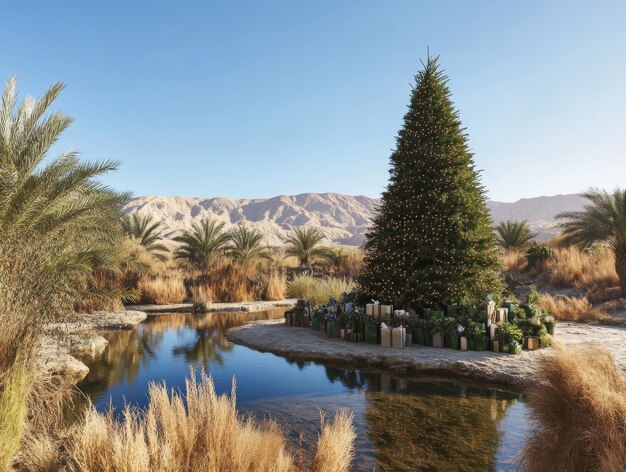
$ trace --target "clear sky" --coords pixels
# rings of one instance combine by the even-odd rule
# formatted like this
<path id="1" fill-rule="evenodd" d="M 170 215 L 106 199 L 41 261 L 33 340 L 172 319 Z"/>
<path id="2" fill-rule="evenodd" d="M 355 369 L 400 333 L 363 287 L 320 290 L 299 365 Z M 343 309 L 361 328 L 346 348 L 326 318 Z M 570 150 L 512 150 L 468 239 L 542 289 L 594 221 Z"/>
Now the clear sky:
<path id="1" fill-rule="evenodd" d="M 61 79 L 68 86 L 56 106 L 77 119 L 58 146 L 78 146 L 85 158 L 122 160 L 121 170 L 105 180 L 114 187 L 142 194 L 241 198 L 328 191 L 378 196 L 386 184 L 389 155 L 408 102 L 412 80 L 429 46 L 431 54 L 438 55 L 451 80 L 450 85 L 490 198 L 509 202 L 523 197 L 578 192 L 590 186 L 609 188 L 626 184 L 626 1 L 358 1 L 123 1 L 41 1 L 4 1 L 1 8 L 0 79 L 17 74 L 20 92 L 39 95 L 52 83 Z"/>

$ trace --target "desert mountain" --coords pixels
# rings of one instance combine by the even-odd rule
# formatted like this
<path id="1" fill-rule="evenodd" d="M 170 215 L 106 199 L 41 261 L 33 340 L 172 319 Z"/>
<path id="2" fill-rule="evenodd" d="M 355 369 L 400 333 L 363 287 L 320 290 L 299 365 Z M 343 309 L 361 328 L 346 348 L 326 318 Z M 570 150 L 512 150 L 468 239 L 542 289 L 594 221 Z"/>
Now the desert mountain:
<path id="1" fill-rule="evenodd" d="M 265 237 L 267 244 L 274 246 L 282 245 L 292 228 L 311 225 L 320 228 L 329 240 L 337 244 L 356 246 L 361 244 L 379 200 L 363 196 L 353 196 L 334 193 L 306 193 L 293 196 L 281 196 L 265 199 L 193 198 L 177 196 L 170 197 L 148 196 L 132 199 L 124 208 L 123 212 L 127 214 L 136 212 L 143 215 L 151 215 L 157 220 L 163 221 L 166 236 L 172 237 L 191 226 L 194 221 L 210 218 L 225 222 L 227 229 L 239 224 L 246 224 L 259 230 Z M 527 220 L 540 239 L 545 241 L 559 232 L 554 217 L 560 212 L 581 209 L 585 201 L 578 195 L 558 195 L 554 196 L 522 199 L 512 203 L 489 201 L 488 205 L 495 223 L 507 220 Z"/>

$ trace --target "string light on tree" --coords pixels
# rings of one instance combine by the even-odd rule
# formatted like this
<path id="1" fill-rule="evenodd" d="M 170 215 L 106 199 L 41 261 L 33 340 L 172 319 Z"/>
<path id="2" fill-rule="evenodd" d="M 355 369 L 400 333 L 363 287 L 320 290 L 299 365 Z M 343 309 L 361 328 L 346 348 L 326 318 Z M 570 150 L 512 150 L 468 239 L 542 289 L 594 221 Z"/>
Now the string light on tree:
<path id="1" fill-rule="evenodd" d="M 424 67 L 416 76 L 416 84 L 412 91 L 409 108 L 404 118 L 404 124 L 396 139 L 396 149 L 390 157 L 390 178 L 387 190 L 383 193 L 382 204 L 364 243 L 366 255 L 364 267 L 358 282 L 364 295 L 370 298 L 392 303 L 407 303 L 417 307 L 434 306 L 457 302 L 462 298 L 476 300 L 501 290 L 499 275 L 500 262 L 482 187 L 467 142 L 467 136 L 452 102 L 447 83 L 448 79 L 439 68 L 437 59 L 429 56 Z"/>

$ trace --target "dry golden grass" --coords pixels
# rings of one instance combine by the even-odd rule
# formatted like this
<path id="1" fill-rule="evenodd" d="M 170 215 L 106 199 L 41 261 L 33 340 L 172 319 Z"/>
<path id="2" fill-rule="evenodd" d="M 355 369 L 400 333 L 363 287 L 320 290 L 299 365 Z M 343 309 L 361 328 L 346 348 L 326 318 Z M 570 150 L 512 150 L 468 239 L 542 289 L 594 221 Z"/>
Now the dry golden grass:
<path id="1" fill-rule="evenodd" d="M 557 320 L 566 321 L 589 322 L 605 322 L 612 321 L 612 318 L 593 306 L 586 297 L 581 298 L 569 297 L 561 295 L 557 296 L 553 296 L 549 294 L 541 294 L 541 305 Z"/>
<path id="2" fill-rule="evenodd" d="M 348 472 L 354 456 L 354 448 L 353 446 L 356 435 L 353 425 L 353 414 L 344 410 L 338 412 L 333 423 L 326 423 L 322 413 L 321 418 L 322 429 L 318 439 L 317 447 L 317 451 L 313 461 L 312 468 L 312 472 L 324 472 L 328 471 L 339 472 Z"/>
<path id="3" fill-rule="evenodd" d="M 73 471 L 105 472 L 182 471 L 250 471 L 295 472 L 294 457 L 287 451 L 285 439 L 274 422 L 260 423 L 251 418 L 237 415 L 234 386 L 230 397 L 216 394 L 212 380 L 203 373 L 198 383 L 193 371 L 186 383 L 186 396 L 175 392 L 168 392 L 165 386 L 153 384 L 150 388 L 150 401 L 146 411 L 139 411 L 126 406 L 123 421 L 114 420 L 112 413 L 101 414 L 92 408 L 88 409 L 83 420 L 73 428 L 63 445 L 67 455 L 67 469 Z M 354 440 L 354 433 L 351 414 L 340 412 L 332 424 L 324 424 L 319 446 L 338 453 L 333 460 L 317 455 L 315 461 L 323 467 L 320 471 L 341 472 L 349 470 Z"/>
<path id="4" fill-rule="evenodd" d="M 510 272 L 518 272 L 525 268 L 527 261 L 524 252 L 519 250 L 507 250 L 502 253 L 503 264 L 506 270 Z"/>
<path id="5" fill-rule="evenodd" d="M 612 251 L 605 249 L 599 249 L 590 253 L 578 249 L 573 246 L 556 250 L 553 258 L 545 262 L 541 268 L 540 276 L 547 282 L 556 287 L 571 287 L 583 291 L 591 301 L 595 302 L 605 298 L 607 289 L 619 285 L 619 280 L 615 268 L 615 258 Z"/>
<path id="6" fill-rule="evenodd" d="M 263 300 L 271 301 L 275 301 L 284 299 L 286 295 L 287 287 L 286 277 L 282 271 L 275 270 L 271 270 L 269 274 L 267 274 L 267 280 L 265 289 L 265 293 Z"/>
<path id="7" fill-rule="evenodd" d="M 186 290 L 184 284 L 184 277 L 179 271 L 162 276 L 150 276 L 141 278 L 138 287 L 141 293 L 141 299 L 142 303 L 165 305 L 166 304 L 177 304 L 182 303 L 186 300 L 187 296 Z"/>
<path id="8" fill-rule="evenodd" d="M 556 351 L 554 357 L 546 356 L 541 359 L 536 381 L 528 390 L 528 404 L 532 412 L 531 420 L 532 426 L 530 436 L 521 456 L 522 469 L 528 472 L 558 471 L 581 472 L 623 472 L 626 461 L 626 377 L 615 364 L 613 359 L 607 351 L 598 347 L 576 348 L 566 348 L 555 342 Z"/>
<path id="9" fill-rule="evenodd" d="M 351 292 L 355 287 L 354 282 L 350 279 L 339 277 L 316 277 L 306 274 L 294 275 L 287 285 L 287 290 L 288 296 L 295 298 L 309 300 L 314 306 L 328 303 L 330 296 L 340 301 L 342 292 Z"/>

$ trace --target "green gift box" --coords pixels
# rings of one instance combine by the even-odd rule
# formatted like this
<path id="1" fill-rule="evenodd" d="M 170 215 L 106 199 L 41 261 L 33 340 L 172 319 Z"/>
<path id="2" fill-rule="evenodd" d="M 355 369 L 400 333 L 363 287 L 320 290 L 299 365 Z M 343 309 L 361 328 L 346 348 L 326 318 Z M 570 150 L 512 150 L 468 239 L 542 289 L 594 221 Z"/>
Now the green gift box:
<path id="1" fill-rule="evenodd" d="M 320 322 L 318 318 L 312 320 L 310 325 L 311 329 L 318 331 L 320 330 Z"/>
<path id="2" fill-rule="evenodd" d="M 469 307 L 468 312 L 469 316 L 473 318 L 476 318 L 478 315 L 478 311 L 479 311 L 477 307 Z"/>
<path id="3" fill-rule="evenodd" d="M 413 328 L 413 343 L 415 344 L 424 345 L 424 336 L 423 329 L 420 327 L 417 327 Z"/>
<path id="4" fill-rule="evenodd" d="M 328 337 L 332 337 L 333 335 L 334 328 L 335 322 L 328 322 L 327 320 L 326 325 L 326 334 Z"/>
<path id="5" fill-rule="evenodd" d="M 432 318 L 441 320 L 444 316 L 444 311 L 442 310 L 431 310 L 431 314 Z"/>
<path id="6" fill-rule="evenodd" d="M 478 317 L 479 321 L 484 322 L 488 321 L 487 320 L 487 311 L 485 310 L 479 310 L 478 313 Z"/>
<path id="7" fill-rule="evenodd" d="M 431 331 L 429 330 L 424 329 L 423 332 L 424 345 L 427 346 L 433 346 L 433 336 Z"/>
<path id="8" fill-rule="evenodd" d="M 447 333 L 445 337 L 446 347 L 453 349 L 458 349 L 459 347 L 458 343 L 459 341 L 459 337 L 458 332 L 454 331 L 452 332 Z"/>
<path id="9" fill-rule="evenodd" d="M 365 327 L 364 338 L 365 342 L 368 343 L 377 344 L 378 342 L 378 328 L 375 326 L 370 326 L 366 325 Z"/>
<path id="10" fill-rule="evenodd" d="M 446 315 L 449 317 L 455 317 L 457 313 L 456 306 L 454 305 L 446 305 Z"/>

